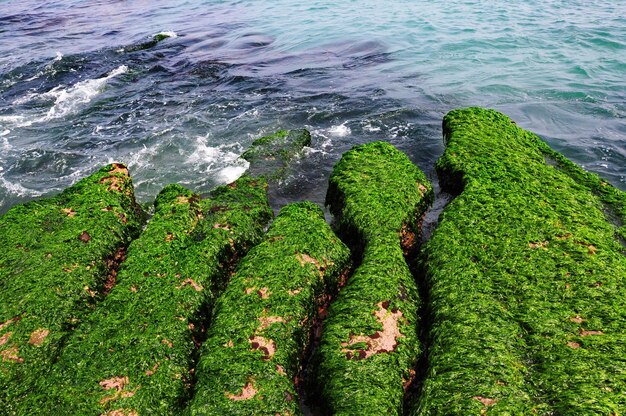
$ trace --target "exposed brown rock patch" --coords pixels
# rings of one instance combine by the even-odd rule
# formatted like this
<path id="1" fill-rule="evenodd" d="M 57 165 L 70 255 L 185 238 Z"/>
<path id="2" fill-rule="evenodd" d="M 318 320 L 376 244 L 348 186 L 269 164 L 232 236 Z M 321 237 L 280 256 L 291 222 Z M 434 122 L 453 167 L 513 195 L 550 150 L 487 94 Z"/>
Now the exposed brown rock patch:
<path id="1" fill-rule="evenodd" d="M 63 208 L 62 211 L 64 213 L 69 217 L 74 217 L 76 215 L 76 211 L 75 211 L 71 208 Z"/>
<path id="2" fill-rule="evenodd" d="M 276 369 L 279 375 L 285 376 L 287 375 L 285 371 L 283 366 L 282 365 L 278 365 L 277 364 Z"/>
<path id="3" fill-rule="evenodd" d="M 19 357 L 18 352 L 19 354 L 19 350 L 17 346 L 17 345 L 13 345 L 11 348 L 4 350 L 0 352 L 0 355 L 5 362 L 10 361 L 18 363 L 22 363 L 24 362 L 23 358 Z"/>
<path id="4" fill-rule="evenodd" d="M 112 410 L 108 412 L 102 414 L 101 416 L 139 416 L 139 414 L 136 410 L 128 409 L 118 409 L 116 410 Z"/>
<path id="5" fill-rule="evenodd" d="M 139 416 L 138 412 L 134 410 L 130 409 L 116 409 L 102 414 L 101 416 Z"/>
<path id="6" fill-rule="evenodd" d="M 98 383 L 104 390 L 110 390 L 114 389 L 117 391 L 121 391 L 129 382 L 129 378 L 126 376 L 122 377 L 115 377 L 108 379 L 103 380 Z"/>
<path id="7" fill-rule="evenodd" d="M 183 281 L 181 286 L 177 287 L 179 288 L 183 288 L 181 287 L 188 285 L 194 288 L 194 290 L 198 291 L 202 291 L 203 290 L 203 286 L 195 282 L 193 279 L 189 278 Z"/>
<path id="8" fill-rule="evenodd" d="M 585 337 L 585 336 L 598 335 L 603 335 L 605 334 L 601 331 L 596 331 L 582 330 L 581 328 L 580 332 L 580 336 Z"/>
<path id="9" fill-rule="evenodd" d="M 303 266 L 308 263 L 313 264 L 319 269 L 320 269 L 320 264 L 318 260 L 317 260 L 305 253 L 298 253 L 297 252 L 296 257 L 301 265 Z"/>
<path id="10" fill-rule="evenodd" d="M 121 192 L 125 181 L 125 179 L 129 177 L 129 172 L 127 168 L 123 165 L 118 163 L 113 163 L 113 169 L 108 172 L 109 176 L 102 178 L 100 182 L 104 184 L 109 184 L 108 190 L 113 191 Z M 119 176 L 121 173 L 122 177 Z"/>
<path id="11" fill-rule="evenodd" d="M 232 400 L 238 401 L 243 400 L 248 400 L 254 398 L 257 392 L 257 391 L 254 387 L 252 381 L 250 381 L 245 385 L 240 394 L 236 394 L 236 395 L 225 392 L 227 393 L 225 393 L 228 398 Z"/>
<path id="12" fill-rule="evenodd" d="M 268 299 L 272 293 L 267 287 L 263 287 L 257 291 L 257 294 L 263 299 Z"/>
<path id="13" fill-rule="evenodd" d="M 214 224 L 213 227 L 215 229 L 223 229 L 229 231 L 230 231 L 230 227 L 226 225 L 217 223 L 218 224 Z"/>
<path id="14" fill-rule="evenodd" d="M 0 337 L 0 346 L 4 345 L 6 344 L 13 333 L 12 332 L 8 332 L 6 333 Z"/>
<path id="15" fill-rule="evenodd" d="M 531 249 L 534 249 L 541 248 L 545 250 L 547 250 L 546 246 L 548 245 L 548 241 L 544 241 L 542 242 L 529 242 L 528 245 Z"/>
<path id="16" fill-rule="evenodd" d="M 40 346 L 45 340 L 49 334 L 51 332 L 47 329 L 41 328 L 32 332 L 30 336 L 29 343 L 29 344 L 37 346 Z"/>
<path id="17" fill-rule="evenodd" d="M 570 341 L 570 342 L 567 343 L 567 346 L 573 349 L 577 349 L 581 347 L 582 346 L 578 343 Z"/>
<path id="18" fill-rule="evenodd" d="M 184 196 L 178 196 L 177 199 L 177 203 L 180 204 L 189 204 L 191 199 Z"/>
<path id="19" fill-rule="evenodd" d="M 269 360 L 275 354 L 276 350 L 276 345 L 273 340 L 269 339 L 259 336 L 250 336 L 249 340 L 252 350 L 258 350 L 262 351 L 264 355 L 263 360 Z"/>
<path id="20" fill-rule="evenodd" d="M 13 318 L 12 318 L 1 324 L 0 325 L 0 331 L 1 331 L 6 327 L 15 322 L 19 321 L 22 318 L 18 316 L 17 316 Z"/>
<path id="21" fill-rule="evenodd" d="M 394 351 L 397 344 L 397 339 L 405 336 L 399 331 L 398 321 L 403 316 L 401 311 L 395 310 L 388 310 L 388 302 L 381 302 L 376 305 L 380 308 L 374 314 L 383 328 L 381 331 L 377 331 L 373 334 L 369 336 L 359 335 L 351 335 L 349 342 L 340 344 L 343 347 L 342 352 L 346 353 L 346 359 L 365 359 L 375 354 Z M 359 350 L 354 350 L 346 348 L 359 343 L 365 343 L 368 348 Z"/>
<path id="22" fill-rule="evenodd" d="M 577 241 L 574 243 L 587 247 L 589 256 L 590 255 L 595 255 L 597 250 L 597 246 L 596 248 L 594 245 L 579 241 Z"/>
<path id="23" fill-rule="evenodd" d="M 135 391 L 117 391 L 119 392 L 115 392 L 112 396 L 108 396 L 104 398 L 99 401 L 100 404 L 105 404 L 110 401 L 115 400 L 122 398 L 127 398 L 132 397 L 135 395 Z"/>
<path id="24" fill-rule="evenodd" d="M 119 399 L 120 398 L 126 398 L 131 397 L 135 395 L 136 390 L 130 391 L 124 391 L 124 389 L 129 383 L 129 378 L 126 376 L 122 377 L 115 377 L 108 379 L 99 382 L 100 386 L 106 391 L 114 390 L 114 394 L 110 396 L 105 397 L 99 401 L 100 404 L 105 404 L 110 401 Z"/>
<path id="25" fill-rule="evenodd" d="M 481 396 L 475 396 L 472 398 L 479 401 L 485 406 L 491 406 L 497 403 L 498 401 L 497 399 L 485 398 Z"/>
<path id="26" fill-rule="evenodd" d="M 125 176 L 129 176 L 129 172 L 125 165 L 118 163 L 112 163 L 113 169 L 108 172 L 111 174 L 116 174 L 120 173 L 124 175 Z"/>
<path id="27" fill-rule="evenodd" d="M 577 316 L 570 318 L 570 322 L 571 321 L 575 323 L 580 324 L 584 321 L 583 318 L 578 315 Z"/>
<path id="28" fill-rule="evenodd" d="M 80 234 L 79 239 L 79 240 L 85 243 L 88 243 L 92 238 L 88 232 L 86 231 L 84 231 Z"/>
<path id="29" fill-rule="evenodd" d="M 159 365 L 158 363 L 154 365 L 152 369 L 146 371 L 145 373 L 147 376 L 151 376 L 156 372 L 159 367 Z"/>
<path id="30" fill-rule="evenodd" d="M 262 331 L 266 329 L 270 326 L 275 323 L 282 323 L 286 321 L 281 317 L 279 316 L 264 316 L 257 319 L 260 321 L 260 326 L 258 327 L 258 331 Z"/>

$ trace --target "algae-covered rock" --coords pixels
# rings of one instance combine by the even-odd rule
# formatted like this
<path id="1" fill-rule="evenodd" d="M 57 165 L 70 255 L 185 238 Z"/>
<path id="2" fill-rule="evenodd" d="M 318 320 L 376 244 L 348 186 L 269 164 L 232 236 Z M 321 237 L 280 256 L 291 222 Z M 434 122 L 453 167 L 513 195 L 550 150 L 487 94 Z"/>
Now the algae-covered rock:
<path id="1" fill-rule="evenodd" d="M 152 35 L 149 39 L 144 42 L 138 44 L 125 47 L 123 49 L 124 52 L 135 52 L 149 49 L 155 47 L 159 43 L 166 39 L 177 36 L 171 32 L 162 32 L 157 34 Z"/>
<path id="2" fill-rule="evenodd" d="M 405 261 L 402 244 L 407 248 L 414 242 L 416 229 L 422 215 L 433 196 L 432 189 L 425 176 L 404 154 L 387 143 L 376 142 L 356 147 L 346 153 L 333 169 L 327 195 L 327 202 L 337 219 L 341 234 L 348 236 L 363 254 L 362 262 L 330 307 L 317 353 L 317 379 L 322 398 L 329 414 L 348 415 L 366 415 L 401 414 L 404 388 L 411 380 L 413 368 L 422 349 L 418 339 L 418 315 L 419 301 L 416 283 Z"/>
<path id="3" fill-rule="evenodd" d="M 418 405 L 412 415 L 548 414 L 571 415 L 618 415 L 626 408 L 626 293 L 624 286 L 626 259 L 620 240 L 626 215 L 626 195 L 593 174 L 584 171 L 551 149 L 535 135 L 516 126 L 509 118 L 495 111 L 471 108 L 450 112 L 443 121 L 447 149 L 436 165 L 442 182 L 461 193 L 441 214 L 439 225 L 424 249 L 431 321 L 428 368 Z"/>
<path id="4" fill-rule="evenodd" d="M 138 234 L 143 218 L 135 202 L 132 183 L 127 170 L 123 165 L 115 164 L 104 167 L 96 173 L 82 180 L 55 197 L 33 201 L 13 208 L 0 218 L 0 370 L 0 406 L 2 414 L 11 414 L 15 399 L 29 392 L 34 383 L 48 371 L 68 336 L 91 312 L 94 305 L 114 281 L 116 263 L 122 259 L 125 246 Z"/>
<path id="5" fill-rule="evenodd" d="M 302 356 L 311 335 L 312 323 L 326 294 L 336 289 L 338 278 L 347 266 L 350 254 L 348 249 L 335 235 L 325 221 L 321 209 L 311 202 L 291 204 L 283 208 L 270 228 L 263 243 L 253 248 L 243 260 L 225 292 L 217 301 L 207 341 L 203 344 L 196 374 L 198 380 L 188 413 L 194 415 L 291 415 L 300 413 L 298 396 L 294 384 L 294 378 L 300 369 Z"/>
<path id="6" fill-rule="evenodd" d="M 26 398 L 17 414 L 47 413 L 52 406 L 61 414 L 114 414 L 118 415 L 173 414 L 189 396 L 196 343 L 201 340 L 211 306 L 220 288 L 224 286 L 231 269 L 229 265 L 262 238 L 264 227 L 272 216 L 267 200 L 265 181 L 244 176 L 232 184 L 216 189 L 208 199 L 201 199 L 192 192 L 178 185 L 171 185 L 162 190 L 155 202 L 155 214 L 140 237 L 129 246 L 126 260 L 118 273 L 118 283 L 94 313 L 80 326 L 69 340 L 51 375 L 40 380 L 37 393 Z"/>
<path id="7" fill-rule="evenodd" d="M 272 135 L 262 137 L 254 141 L 249 149 L 240 156 L 250 163 L 248 174 L 255 176 L 263 176 L 270 180 L 279 179 L 284 176 L 290 163 L 295 159 L 305 146 L 311 146 L 311 140 L 310 133 L 304 129 L 299 130 L 281 130 Z"/>

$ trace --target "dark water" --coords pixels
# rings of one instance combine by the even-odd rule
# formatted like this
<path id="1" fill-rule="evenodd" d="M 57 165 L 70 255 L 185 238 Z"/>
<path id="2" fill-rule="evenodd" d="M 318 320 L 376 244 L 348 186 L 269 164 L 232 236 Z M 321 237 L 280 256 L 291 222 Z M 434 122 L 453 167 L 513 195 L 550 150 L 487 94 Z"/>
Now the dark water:
<path id="1" fill-rule="evenodd" d="M 410 1 L 380 2 L 372 0 L 339 1 L 176 1 L 165 6 L 145 1 L 0 1 L 0 214 L 16 203 L 57 192 L 107 163 L 118 160 L 129 165 L 140 201 L 150 201 L 166 183 L 178 182 L 202 193 L 238 177 L 247 166 L 238 156 L 256 138 L 283 128 L 309 128 L 314 142 L 297 162 L 293 174 L 282 182 L 275 195 L 274 206 L 296 199 L 311 199 L 322 204 L 330 170 L 343 152 L 358 143 L 385 139 L 399 148 L 434 179 L 433 163 L 443 150 L 440 125 L 442 116 L 453 108 L 476 105 L 495 108 L 510 115 L 521 126 L 535 132 L 574 161 L 604 176 L 621 189 L 626 189 L 626 7 L 625 1 Z M 171 35 L 157 43 L 155 35 L 160 33 Z"/>

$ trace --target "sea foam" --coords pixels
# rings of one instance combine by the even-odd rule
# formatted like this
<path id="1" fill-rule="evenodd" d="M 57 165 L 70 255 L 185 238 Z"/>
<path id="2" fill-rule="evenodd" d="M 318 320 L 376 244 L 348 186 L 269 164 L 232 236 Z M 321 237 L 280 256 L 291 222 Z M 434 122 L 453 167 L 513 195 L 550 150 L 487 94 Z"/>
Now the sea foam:
<path id="1" fill-rule="evenodd" d="M 42 121 L 47 121 L 56 118 L 64 117 L 68 114 L 72 113 L 81 106 L 90 102 L 94 97 L 100 93 L 109 80 L 117 76 L 128 72 L 128 67 L 123 64 L 104 77 L 95 79 L 90 79 L 79 82 L 68 88 L 55 91 L 56 99 L 54 104 Z"/>
<path id="2" fill-rule="evenodd" d="M 64 117 L 75 112 L 101 93 L 105 85 L 112 79 L 120 75 L 128 72 L 128 67 L 123 64 L 103 77 L 81 81 L 69 87 L 63 85 L 59 85 L 46 92 L 40 93 L 30 93 L 13 101 L 12 105 L 22 105 L 30 102 L 37 101 L 43 102 L 54 100 L 52 107 L 48 109 L 47 113 L 42 116 L 26 116 L 22 115 L 0 116 L 0 121 L 18 127 L 26 127 L 31 125 L 36 122 L 44 122 Z M 62 55 L 59 54 L 56 58 L 61 59 Z"/>
<path id="3" fill-rule="evenodd" d="M 214 175 L 219 182 L 228 183 L 237 179 L 249 168 L 249 162 L 239 157 L 243 153 L 243 149 L 239 143 L 226 144 L 218 146 L 208 146 L 206 137 L 197 137 L 193 151 L 186 163 L 194 166 L 194 170 L 204 173 Z"/>

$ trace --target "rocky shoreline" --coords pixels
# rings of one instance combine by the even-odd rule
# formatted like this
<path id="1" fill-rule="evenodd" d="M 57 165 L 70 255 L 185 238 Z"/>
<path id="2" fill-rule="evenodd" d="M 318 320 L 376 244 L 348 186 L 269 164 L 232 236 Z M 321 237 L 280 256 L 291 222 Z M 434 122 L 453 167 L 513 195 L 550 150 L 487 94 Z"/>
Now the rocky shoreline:
<path id="1" fill-rule="evenodd" d="M 132 182 L 124 165 L 108 165 L 55 197 L 15 206 L 0 218 L 0 371 L 0 407 L 6 415 L 66 414 L 128 416 L 151 414 L 301 414 L 303 408 L 318 414 L 365 415 L 371 414 L 452 415 L 510 414 L 617 415 L 626 407 L 626 290 L 622 284 L 626 273 L 626 194 L 567 160 L 533 134 L 516 126 L 508 117 L 492 110 L 470 108 L 449 112 L 443 123 L 446 150 L 436 165 L 442 189 L 456 195 L 441 215 L 431 238 L 419 248 L 421 219 L 433 199 L 433 189 L 423 173 L 402 153 L 383 141 L 360 145 L 345 153 L 331 174 L 326 202 L 335 218 L 331 230 L 318 206 L 306 201 L 285 206 L 273 222 L 266 189 L 287 173 L 290 163 L 311 140 L 307 131 L 282 131 L 255 141 L 243 157 L 251 163 L 248 174 L 203 198 L 178 185 L 167 186 L 155 200 L 155 214 L 149 221 L 134 200 Z"/>

